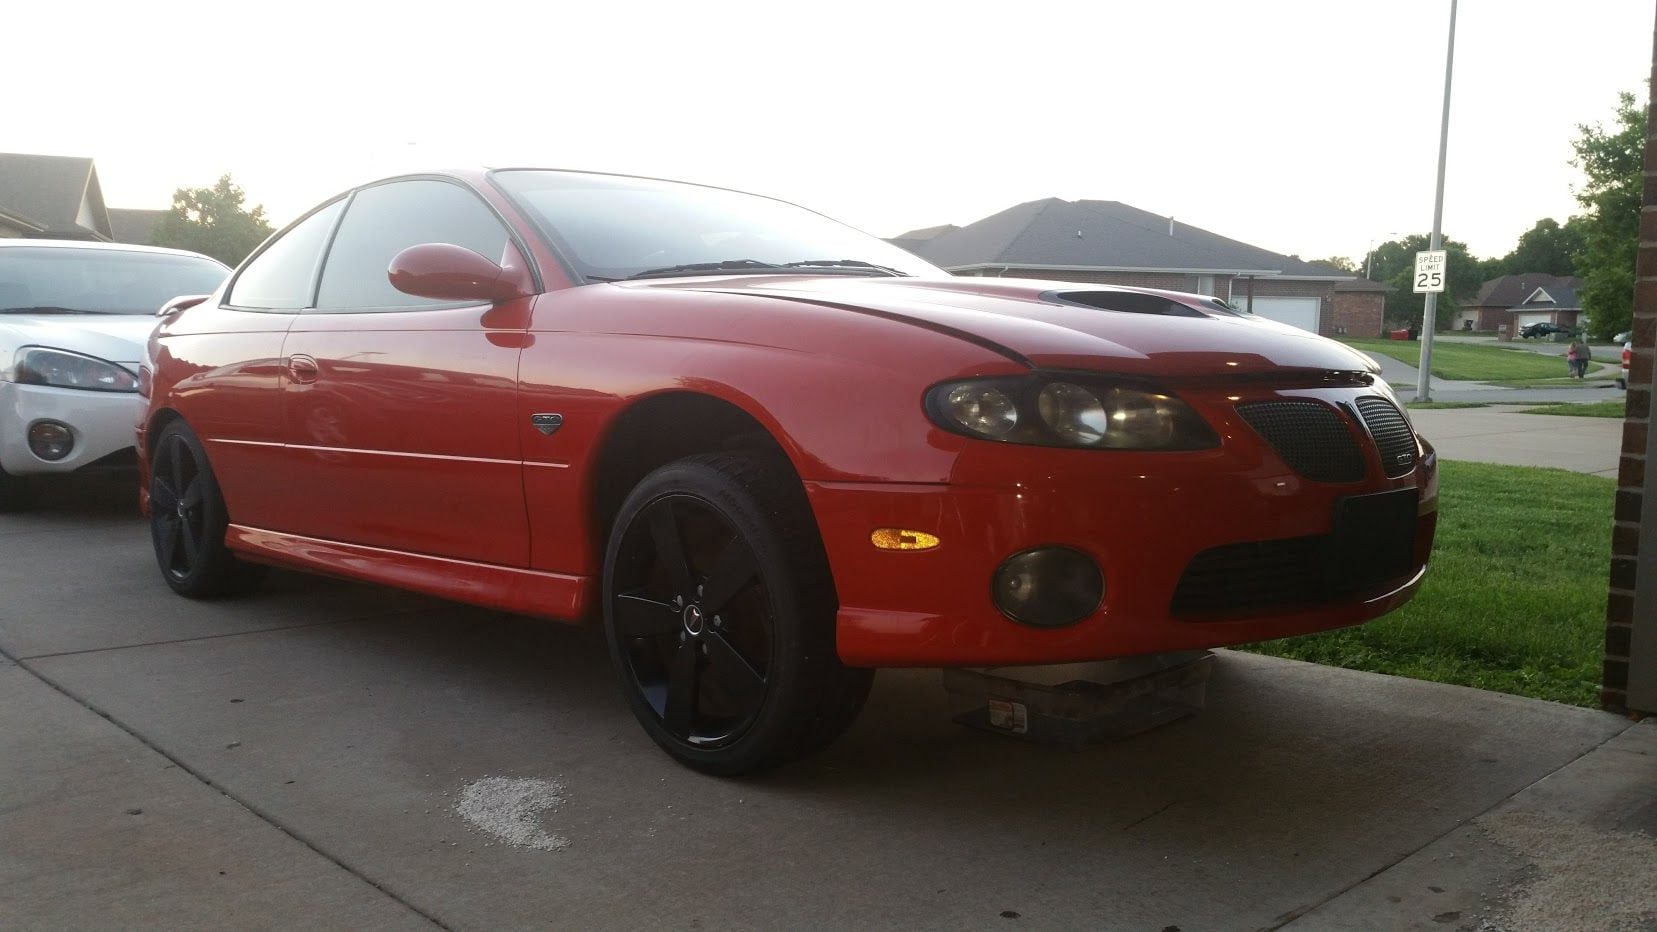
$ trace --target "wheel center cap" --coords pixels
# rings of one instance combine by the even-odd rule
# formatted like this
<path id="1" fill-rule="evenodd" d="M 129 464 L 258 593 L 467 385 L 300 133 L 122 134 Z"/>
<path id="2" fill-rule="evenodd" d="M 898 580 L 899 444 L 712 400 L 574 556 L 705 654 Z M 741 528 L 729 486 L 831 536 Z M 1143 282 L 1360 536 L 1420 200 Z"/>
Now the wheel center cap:
<path id="1" fill-rule="evenodd" d="M 187 506 L 181 502 L 177 506 L 177 516 L 182 519 L 187 517 Z"/>
<path id="2" fill-rule="evenodd" d="M 682 615 L 682 620 L 686 631 L 693 636 L 699 635 L 703 632 L 705 623 L 703 611 L 697 604 L 686 605 Z"/>

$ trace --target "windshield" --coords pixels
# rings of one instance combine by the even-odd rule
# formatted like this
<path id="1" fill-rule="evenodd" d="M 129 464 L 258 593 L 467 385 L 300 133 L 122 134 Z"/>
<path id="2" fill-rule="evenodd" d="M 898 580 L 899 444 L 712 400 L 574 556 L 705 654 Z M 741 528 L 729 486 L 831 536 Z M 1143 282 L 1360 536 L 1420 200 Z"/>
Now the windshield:
<path id="1" fill-rule="evenodd" d="M 190 256 L 94 248 L 28 247 L 0 247 L 0 311 L 38 308 L 58 311 L 110 314 L 153 314 L 163 303 L 179 295 L 212 293 L 228 274 L 228 270 L 212 260 Z"/>
<path id="2" fill-rule="evenodd" d="M 496 182 L 528 212 L 543 232 L 586 280 L 613 280 L 659 271 L 687 274 L 799 273 L 945 275 L 942 271 L 906 251 L 809 210 L 777 200 L 716 188 L 647 179 L 556 171 L 509 170 L 493 173 Z M 805 268 L 776 269 L 789 264 Z"/>

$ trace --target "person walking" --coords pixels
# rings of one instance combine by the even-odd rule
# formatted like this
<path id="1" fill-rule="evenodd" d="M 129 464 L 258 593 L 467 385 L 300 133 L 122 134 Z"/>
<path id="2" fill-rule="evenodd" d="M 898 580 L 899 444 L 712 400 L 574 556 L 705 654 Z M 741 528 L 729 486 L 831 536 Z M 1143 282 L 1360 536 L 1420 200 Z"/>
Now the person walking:
<path id="1" fill-rule="evenodd" d="M 1586 344 L 1578 337 L 1573 337 L 1567 348 L 1566 355 L 1568 366 L 1568 376 L 1575 378 L 1584 378 L 1590 353 Z"/>

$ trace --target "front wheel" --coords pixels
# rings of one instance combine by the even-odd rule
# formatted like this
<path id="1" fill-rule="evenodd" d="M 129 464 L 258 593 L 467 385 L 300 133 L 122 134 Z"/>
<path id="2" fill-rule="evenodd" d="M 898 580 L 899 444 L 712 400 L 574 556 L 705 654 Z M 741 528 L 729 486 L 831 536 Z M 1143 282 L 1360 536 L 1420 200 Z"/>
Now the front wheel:
<path id="1" fill-rule="evenodd" d="M 620 507 L 607 549 L 604 580 L 605 633 L 628 701 L 643 727 L 662 748 L 685 765 L 713 774 L 732 775 L 761 770 L 810 753 L 833 741 L 857 717 L 874 673 L 841 665 L 834 647 L 835 601 L 827 561 L 799 481 L 779 458 L 765 454 L 712 454 L 689 457 L 661 467 L 641 481 Z"/>
<path id="2" fill-rule="evenodd" d="M 223 543 L 229 515 L 201 442 L 184 421 L 174 421 L 159 434 L 151 461 L 150 492 L 150 526 L 154 550 L 165 581 L 176 593 L 195 599 L 242 593 L 256 587 L 265 574 L 265 567 L 238 560 Z"/>

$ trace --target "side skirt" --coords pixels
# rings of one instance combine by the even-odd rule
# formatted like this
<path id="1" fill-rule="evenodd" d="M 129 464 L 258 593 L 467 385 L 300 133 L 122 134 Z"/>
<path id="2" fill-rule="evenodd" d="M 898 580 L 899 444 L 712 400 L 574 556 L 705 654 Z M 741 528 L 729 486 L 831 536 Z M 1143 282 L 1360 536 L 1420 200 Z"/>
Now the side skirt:
<path id="1" fill-rule="evenodd" d="M 405 589 L 460 602 L 575 624 L 582 623 L 592 605 L 593 578 L 500 566 L 317 539 L 231 524 L 226 530 L 225 543 L 230 549 L 253 561 Z"/>

